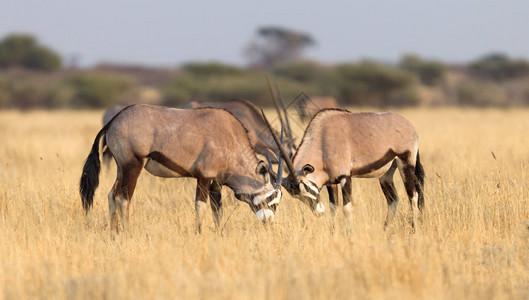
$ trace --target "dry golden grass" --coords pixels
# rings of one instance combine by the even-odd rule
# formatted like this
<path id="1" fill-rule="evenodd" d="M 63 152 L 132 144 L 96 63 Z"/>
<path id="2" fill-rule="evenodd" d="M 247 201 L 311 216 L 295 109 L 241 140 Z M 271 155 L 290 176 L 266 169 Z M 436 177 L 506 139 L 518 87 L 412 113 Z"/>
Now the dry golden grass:
<path id="1" fill-rule="evenodd" d="M 246 205 L 235 200 L 225 187 L 225 216 L 222 230 L 215 230 L 210 212 L 206 217 L 204 234 L 196 235 L 194 231 L 194 180 L 156 178 L 143 171 L 132 203 L 130 226 L 115 240 L 110 240 L 107 197 L 116 169 L 103 169 L 94 207 L 88 219 L 84 216 L 77 190 L 82 164 L 100 127 L 101 112 L 0 112 L 0 299 L 42 298 L 67 299 L 175 298 L 234 299 L 421 298 L 436 299 L 529 298 L 529 177 L 529 110 L 463 110 L 451 109 L 406 110 L 400 112 L 415 124 L 420 134 L 422 161 L 426 170 L 426 209 L 418 231 L 412 235 L 407 219 L 410 210 L 400 178 L 396 175 L 396 184 L 401 200 L 397 218 L 387 232 L 381 230 L 387 207 L 376 179 L 353 180 L 354 218 L 348 222 L 340 212 L 333 221 L 330 217 L 316 218 L 300 202 L 285 195 L 276 216 L 276 225 L 263 227 Z"/>

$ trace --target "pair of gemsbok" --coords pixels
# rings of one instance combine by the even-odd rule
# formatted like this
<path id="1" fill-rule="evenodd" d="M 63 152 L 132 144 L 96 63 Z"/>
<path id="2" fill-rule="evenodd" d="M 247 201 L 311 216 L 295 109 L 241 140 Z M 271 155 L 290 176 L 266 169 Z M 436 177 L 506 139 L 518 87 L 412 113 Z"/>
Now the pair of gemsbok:
<path id="1" fill-rule="evenodd" d="M 419 159 L 418 136 L 414 127 L 408 120 L 395 113 L 354 113 L 340 109 L 324 109 L 314 116 L 306 129 L 302 140 L 294 155 L 290 156 L 292 147 L 283 147 L 283 128 L 279 139 L 264 114 L 258 116 L 257 123 L 265 121 L 267 131 L 260 136 L 261 140 L 270 134 L 275 147 L 279 161 L 277 174 L 271 170 L 271 165 L 259 160 L 256 154 L 255 128 L 249 132 L 237 117 L 225 109 L 209 107 L 189 109 L 179 109 L 148 105 L 132 105 L 125 108 L 104 125 L 95 138 L 91 151 L 86 160 L 80 182 L 80 192 L 84 209 L 88 212 L 93 203 L 94 192 L 98 185 L 100 168 L 99 151 L 99 141 L 104 136 L 108 148 L 117 163 L 117 178 L 108 196 L 112 232 L 118 232 L 118 212 L 123 222 L 128 223 L 130 202 L 142 167 L 153 175 L 161 177 L 192 177 L 197 179 L 195 206 L 197 231 L 201 232 L 201 225 L 209 196 L 215 222 L 218 226 L 222 217 L 221 186 L 226 185 L 234 191 L 236 198 L 247 203 L 262 222 L 272 221 L 281 198 L 281 185 L 289 193 L 308 205 L 316 215 L 321 215 L 325 208 L 319 197 L 320 190 L 325 185 L 331 194 L 331 184 L 341 184 L 343 197 L 343 209 L 346 214 L 351 214 L 351 177 L 378 178 L 388 205 L 388 212 L 384 226 L 395 216 L 398 198 L 393 181 L 393 175 L 398 168 L 403 179 L 415 221 L 424 204 L 424 171 Z M 283 159 L 290 174 L 283 179 Z M 334 211 L 334 198 L 331 196 L 331 207 Z"/>

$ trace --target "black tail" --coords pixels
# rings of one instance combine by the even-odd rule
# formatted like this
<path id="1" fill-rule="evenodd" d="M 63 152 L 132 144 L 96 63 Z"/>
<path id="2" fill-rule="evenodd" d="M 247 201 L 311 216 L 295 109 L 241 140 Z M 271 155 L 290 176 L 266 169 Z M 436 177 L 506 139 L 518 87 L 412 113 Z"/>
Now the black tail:
<path id="1" fill-rule="evenodd" d="M 424 205 L 424 184 L 425 172 L 420 160 L 419 150 L 417 153 L 415 170 L 416 184 L 415 182 L 416 189 L 418 193 L 418 205 L 421 210 L 423 209 Z"/>
<path id="2" fill-rule="evenodd" d="M 110 120 L 104 126 L 98 133 L 94 141 L 91 151 L 86 160 L 83 169 L 82 175 L 81 175 L 79 191 L 81 196 L 83 207 L 87 214 L 92 205 L 95 191 L 99 184 L 99 175 L 101 167 L 99 156 L 99 142 L 102 136 L 106 134 L 108 129 L 115 119 L 127 109 L 135 105 L 129 105 L 123 109 Z M 104 142 L 106 145 L 106 136 L 105 136 Z"/>
<path id="3" fill-rule="evenodd" d="M 83 207 L 87 214 L 93 203 L 93 199 L 95 191 L 99 184 L 100 161 L 99 156 L 99 141 L 101 136 L 105 134 L 108 128 L 107 124 L 100 130 L 95 139 L 90 153 L 87 158 L 84 165 L 83 170 L 80 181 L 80 187 L 79 189 L 82 201 Z"/>

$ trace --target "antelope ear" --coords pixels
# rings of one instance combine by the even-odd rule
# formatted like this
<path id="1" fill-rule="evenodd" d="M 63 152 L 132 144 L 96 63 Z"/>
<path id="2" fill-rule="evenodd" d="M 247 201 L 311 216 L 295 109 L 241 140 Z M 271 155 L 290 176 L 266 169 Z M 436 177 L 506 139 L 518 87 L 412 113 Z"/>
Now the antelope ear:
<path id="1" fill-rule="evenodd" d="M 306 175 L 314 172 L 314 167 L 312 165 L 308 164 L 306 164 L 302 169 L 303 175 Z"/>
<path id="2" fill-rule="evenodd" d="M 264 181 L 268 183 L 270 178 L 269 179 L 268 172 L 268 167 L 265 162 L 261 160 L 258 164 L 256 169 L 256 173 L 262 177 Z"/>

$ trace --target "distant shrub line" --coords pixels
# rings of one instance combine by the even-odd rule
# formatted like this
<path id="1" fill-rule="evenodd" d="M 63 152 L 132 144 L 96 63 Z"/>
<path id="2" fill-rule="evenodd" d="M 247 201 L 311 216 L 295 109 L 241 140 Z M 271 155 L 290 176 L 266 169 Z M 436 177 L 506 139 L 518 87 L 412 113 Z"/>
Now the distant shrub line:
<path id="1" fill-rule="evenodd" d="M 148 68 L 106 65 L 89 70 L 64 70 L 59 56 L 30 36 L 22 35 L 12 35 L 0 41 L 0 108 L 30 109 L 35 108 L 103 108 L 119 103 L 124 104 L 146 102 L 146 95 L 150 95 L 148 102 L 177 107 L 192 101 L 225 101 L 234 98 L 248 99 L 261 106 L 271 106 L 271 99 L 264 71 L 218 63 L 187 63 L 177 70 L 167 70 Z M 479 59 L 466 66 L 449 67 L 437 60 L 426 60 L 416 55 L 403 55 L 398 64 L 391 65 L 368 60 L 334 65 L 326 65 L 311 61 L 305 61 L 279 65 L 267 72 L 278 82 L 283 97 L 287 103 L 302 91 L 312 96 L 333 96 L 344 106 L 394 107 L 422 105 L 456 105 L 489 106 L 529 105 L 529 61 L 513 59 L 501 54 L 492 54 Z"/>

